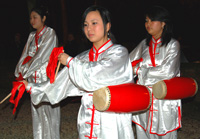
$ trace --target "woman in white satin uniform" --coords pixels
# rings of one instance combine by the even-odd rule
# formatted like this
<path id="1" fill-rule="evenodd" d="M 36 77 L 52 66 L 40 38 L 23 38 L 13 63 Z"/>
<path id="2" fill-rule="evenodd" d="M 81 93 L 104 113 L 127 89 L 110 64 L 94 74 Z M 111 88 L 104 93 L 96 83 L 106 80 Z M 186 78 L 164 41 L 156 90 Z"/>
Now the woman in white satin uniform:
<path id="1" fill-rule="evenodd" d="M 124 47 L 120 45 L 114 44 L 113 34 L 110 31 L 111 26 L 110 15 L 108 11 L 104 8 L 96 6 L 91 6 L 84 12 L 83 16 L 83 20 L 82 27 L 85 34 L 88 39 L 93 43 L 93 47 L 89 50 L 82 53 L 73 58 L 65 53 L 60 54 L 58 58 L 62 64 L 67 65 L 67 67 L 63 68 L 59 73 L 56 79 L 54 84 L 45 83 L 42 87 L 45 91 L 38 93 L 41 87 L 31 83 L 25 88 L 29 90 L 32 86 L 31 92 L 31 96 L 33 104 L 37 104 L 43 101 L 48 101 L 54 104 L 59 102 L 63 99 L 69 96 L 73 96 L 82 95 L 81 105 L 79 111 L 77 125 L 78 125 L 79 139 L 90 139 L 94 138 L 99 139 L 134 139 L 134 136 L 132 128 L 132 113 L 99 112 L 94 108 L 93 101 L 93 91 L 97 90 L 103 87 L 107 86 L 133 82 L 133 76 L 132 69 L 129 57 L 128 50 Z"/>
<path id="2" fill-rule="evenodd" d="M 46 16 L 46 11 L 42 8 L 38 7 L 40 8 L 33 8 L 30 15 L 30 23 L 34 29 L 36 29 L 37 30 L 30 33 L 22 54 L 20 59 L 16 67 L 15 72 L 15 76 L 18 77 L 22 76 L 24 80 L 25 79 L 27 80 L 29 81 L 27 82 L 40 84 L 46 81 L 47 81 L 46 68 L 48 64 L 49 57 L 53 48 L 58 46 L 58 42 L 57 37 L 55 31 L 51 28 L 46 26 L 45 23 L 47 17 Z M 58 104 L 53 106 L 49 103 L 42 103 L 38 105 L 33 105 L 35 104 L 31 103 L 32 116 L 33 134 L 34 139 L 59 139 L 60 137 L 60 107 Z"/>
<path id="3" fill-rule="evenodd" d="M 156 83 L 161 80 L 169 79 L 180 75 L 180 46 L 178 41 L 172 38 L 172 26 L 170 20 L 170 16 L 167 10 L 161 7 L 155 6 L 150 8 L 146 12 L 146 19 L 145 26 L 148 34 L 146 39 L 140 42 L 138 46 L 130 53 L 130 58 L 131 62 L 137 60 L 141 60 L 138 64 L 133 67 L 134 76 L 138 76 L 137 84 L 143 85 L 147 86 L 152 91 L 152 86 Z M 133 116 L 133 121 L 136 125 L 137 139 L 177 139 L 177 129 L 181 127 L 181 100 L 158 100 L 154 97 L 152 92 L 153 100 L 150 109 L 143 113 Z"/>

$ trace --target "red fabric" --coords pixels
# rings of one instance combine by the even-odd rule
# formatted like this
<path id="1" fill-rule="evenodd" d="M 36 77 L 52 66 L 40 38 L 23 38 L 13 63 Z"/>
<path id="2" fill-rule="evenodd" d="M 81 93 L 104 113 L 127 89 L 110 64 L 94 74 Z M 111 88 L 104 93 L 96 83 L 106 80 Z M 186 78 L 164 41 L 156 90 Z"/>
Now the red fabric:
<path id="1" fill-rule="evenodd" d="M 153 44 L 152 39 L 149 44 L 149 52 L 151 60 L 153 67 L 156 67 L 155 62 L 155 56 L 152 49 L 153 49 L 152 42 Z M 155 47 L 154 48 L 155 50 Z"/>
<path id="2" fill-rule="evenodd" d="M 25 86 L 23 82 L 13 82 L 13 87 L 11 93 L 12 94 L 9 101 L 14 104 L 13 114 L 14 114 L 18 105 L 18 103 L 22 96 L 25 90 Z M 17 90 L 20 85 L 22 85 L 19 89 L 18 94 L 14 100 L 14 98 Z"/>
<path id="3" fill-rule="evenodd" d="M 55 70 L 57 66 L 57 63 L 59 54 L 63 52 L 63 47 L 55 47 L 52 51 L 51 55 L 50 56 L 48 65 L 46 69 L 47 76 L 50 78 L 50 83 L 53 83 L 54 82 L 55 74 Z"/>
<path id="4" fill-rule="evenodd" d="M 137 65 L 138 63 L 143 61 L 143 58 L 141 58 L 137 60 L 131 62 L 132 66 L 133 67 Z"/>
<path id="5" fill-rule="evenodd" d="M 91 48 L 89 54 L 89 61 L 93 61 L 94 57 L 93 59 L 94 53 L 93 48 Z"/>
<path id="6" fill-rule="evenodd" d="M 153 67 L 156 67 L 155 60 L 156 50 L 157 44 L 161 43 L 161 40 L 160 42 L 153 42 L 152 40 L 151 38 L 149 45 L 149 52 L 151 60 Z M 155 47 L 154 45 L 154 51 L 153 48 L 152 44 L 153 46 L 153 44 L 154 43 Z M 156 41 L 154 38 L 153 39 Z M 159 40 L 158 38 L 157 40 Z"/>
<path id="7" fill-rule="evenodd" d="M 27 56 L 24 60 L 22 64 L 23 65 L 27 63 L 32 57 L 31 56 Z"/>
<path id="8" fill-rule="evenodd" d="M 27 56 L 24 60 L 22 64 L 23 65 L 27 63 L 29 61 L 31 60 L 29 59 L 33 58 L 31 56 Z M 19 77 L 16 78 L 17 81 L 24 80 L 24 79 L 21 73 L 19 73 Z"/>
<path id="9" fill-rule="evenodd" d="M 24 79 L 21 73 L 19 73 L 19 77 L 16 78 L 17 82 L 18 81 L 24 80 Z"/>

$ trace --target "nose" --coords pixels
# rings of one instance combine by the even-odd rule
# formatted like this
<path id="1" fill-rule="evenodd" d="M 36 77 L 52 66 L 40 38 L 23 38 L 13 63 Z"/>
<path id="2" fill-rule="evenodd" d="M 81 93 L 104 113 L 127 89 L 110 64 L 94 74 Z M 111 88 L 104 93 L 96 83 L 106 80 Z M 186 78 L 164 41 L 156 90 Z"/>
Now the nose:
<path id="1" fill-rule="evenodd" d="M 91 29 L 91 25 L 88 24 L 87 29 L 89 32 Z"/>
<path id="2" fill-rule="evenodd" d="M 34 19 L 30 19 L 30 24 L 32 24 L 33 20 Z"/>

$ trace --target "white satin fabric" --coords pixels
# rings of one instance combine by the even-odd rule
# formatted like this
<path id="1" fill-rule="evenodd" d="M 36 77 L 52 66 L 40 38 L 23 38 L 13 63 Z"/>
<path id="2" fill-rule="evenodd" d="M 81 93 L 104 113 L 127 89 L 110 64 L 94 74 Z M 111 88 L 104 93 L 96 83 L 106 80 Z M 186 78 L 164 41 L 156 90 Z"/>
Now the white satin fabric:
<path id="1" fill-rule="evenodd" d="M 15 72 L 15 76 L 18 77 L 20 72 L 25 80 L 26 79 L 31 83 L 35 83 L 40 84 L 46 81 L 47 81 L 46 68 L 48 64 L 49 57 L 53 48 L 58 46 L 58 42 L 56 34 L 54 30 L 49 27 L 45 26 L 41 32 L 39 33 L 38 46 L 35 41 L 35 36 L 36 32 L 31 32 L 29 36 L 21 57 L 16 67 Z M 60 108 L 59 104 L 53 106 L 49 103 L 40 103 L 42 104 L 38 105 L 31 104 L 32 113 L 33 135 L 35 139 L 59 139 L 60 137 Z M 27 56 L 31 56 L 32 57 L 30 61 L 23 65 L 22 64 L 24 60 Z"/>
<path id="2" fill-rule="evenodd" d="M 145 40 L 142 41 L 130 54 L 130 60 L 133 61 L 138 59 L 143 58 L 143 61 L 136 65 L 134 73 L 138 75 L 138 79 L 137 84 L 144 85 L 148 87 L 152 91 L 152 86 L 159 81 L 172 78 L 180 75 L 180 47 L 179 42 L 174 39 L 171 39 L 167 46 L 162 46 L 161 48 L 161 43 L 157 44 L 156 49 L 154 44 L 153 46 L 153 50 L 155 50 L 155 62 L 156 66 L 153 68 L 149 52 L 149 46 L 147 46 Z M 143 113 L 138 114 L 133 116 L 133 122 L 142 127 L 147 133 L 158 135 L 162 136 L 177 129 L 181 127 L 181 100 L 159 100 L 154 97 L 152 92 L 153 99 L 150 109 Z M 152 41 L 155 42 L 155 41 L 152 37 Z"/>
<path id="3" fill-rule="evenodd" d="M 133 76 L 131 64 L 129 58 L 128 52 L 126 48 L 120 45 L 114 45 L 110 40 L 105 44 L 98 50 L 93 47 L 94 52 L 93 56 L 95 60 L 93 62 L 89 61 L 89 50 L 82 53 L 77 56 L 71 60 L 70 64 L 69 69 L 66 67 L 59 72 L 54 85 L 47 82 L 42 85 L 33 84 L 29 84 L 27 88 L 28 89 L 32 86 L 31 92 L 31 96 L 33 104 L 39 104 L 40 102 L 47 101 L 53 104 L 59 103 L 62 100 L 69 96 L 75 96 L 82 95 L 81 105 L 78 116 L 78 125 L 79 139 L 86 139 L 90 138 L 103 139 L 133 139 L 134 137 L 132 127 L 132 117 L 131 113 L 100 112 L 96 110 L 93 105 L 93 91 L 106 86 L 115 85 L 126 83 L 133 82 Z M 43 90 L 39 93 L 38 92 L 39 90 Z"/>

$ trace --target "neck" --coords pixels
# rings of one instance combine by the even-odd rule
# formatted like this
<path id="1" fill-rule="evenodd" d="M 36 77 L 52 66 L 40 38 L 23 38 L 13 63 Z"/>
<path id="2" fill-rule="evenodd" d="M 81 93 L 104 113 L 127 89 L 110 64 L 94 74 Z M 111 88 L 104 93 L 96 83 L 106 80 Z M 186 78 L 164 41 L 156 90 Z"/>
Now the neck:
<path id="1" fill-rule="evenodd" d="M 37 28 L 37 33 L 38 33 L 43 30 L 43 29 L 45 26 L 46 25 L 43 26 L 38 29 Z"/>
<path id="2" fill-rule="evenodd" d="M 97 50 L 104 44 L 108 41 L 108 38 L 106 36 L 105 38 L 98 42 L 94 42 L 93 44 L 94 46 Z"/>
<path id="3" fill-rule="evenodd" d="M 160 35 L 157 35 L 153 36 L 155 40 L 157 40 L 162 36 Z"/>

